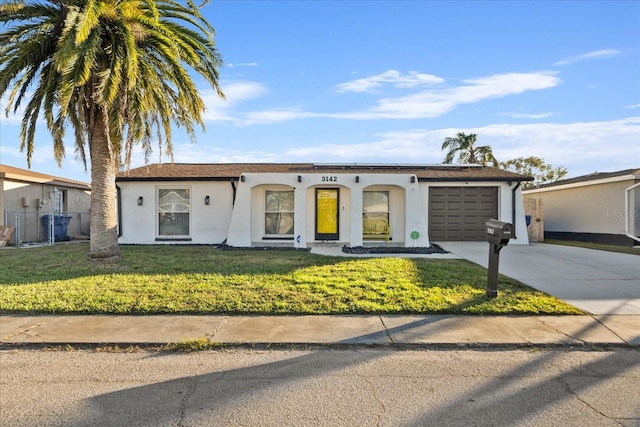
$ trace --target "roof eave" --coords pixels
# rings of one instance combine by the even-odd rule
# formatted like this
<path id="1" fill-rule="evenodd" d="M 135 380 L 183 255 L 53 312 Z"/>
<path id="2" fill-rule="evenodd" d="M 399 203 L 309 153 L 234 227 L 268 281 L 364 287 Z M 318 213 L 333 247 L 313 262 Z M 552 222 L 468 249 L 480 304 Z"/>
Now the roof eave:
<path id="1" fill-rule="evenodd" d="M 188 181 L 223 181 L 238 180 L 240 176 L 223 176 L 219 177 L 117 177 L 115 182 L 152 182 L 156 181 L 166 182 L 170 181 L 173 182 L 177 181 L 181 182 Z"/>
<path id="2" fill-rule="evenodd" d="M 485 182 L 494 181 L 505 182 L 531 181 L 535 180 L 531 177 L 466 177 L 468 178 L 460 177 L 436 177 L 430 178 L 418 177 L 418 182 L 431 182 L 435 181 L 442 182 L 442 181 L 449 182 Z"/>

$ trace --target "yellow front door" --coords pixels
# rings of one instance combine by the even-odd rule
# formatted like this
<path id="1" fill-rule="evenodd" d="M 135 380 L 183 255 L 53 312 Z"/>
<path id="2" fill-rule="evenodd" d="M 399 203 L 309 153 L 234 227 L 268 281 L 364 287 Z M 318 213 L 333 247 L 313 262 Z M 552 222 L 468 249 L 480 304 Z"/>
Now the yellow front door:
<path id="1" fill-rule="evenodd" d="M 336 188 L 318 188 L 316 191 L 316 225 L 315 240 L 339 240 L 339 190 Z"/>

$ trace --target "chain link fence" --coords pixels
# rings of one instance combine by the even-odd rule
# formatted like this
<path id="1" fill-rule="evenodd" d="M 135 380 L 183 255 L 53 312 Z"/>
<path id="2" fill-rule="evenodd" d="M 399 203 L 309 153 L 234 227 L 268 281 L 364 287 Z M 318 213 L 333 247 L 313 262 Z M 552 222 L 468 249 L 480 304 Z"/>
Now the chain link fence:
<path id="1" fill-rule="evenodd" d="M 90 233 L 90 212 L 64 212 L 54 214 L 53 210 L 37 209 L 25 209 L 18 210 L 4 210 L 4 224 L 9 227 L 14 227 L 13 235 L 7 244 L 17 246 L 42 245 L 52 245 L 56 242 L 75 240 L 88 240 Z"/>

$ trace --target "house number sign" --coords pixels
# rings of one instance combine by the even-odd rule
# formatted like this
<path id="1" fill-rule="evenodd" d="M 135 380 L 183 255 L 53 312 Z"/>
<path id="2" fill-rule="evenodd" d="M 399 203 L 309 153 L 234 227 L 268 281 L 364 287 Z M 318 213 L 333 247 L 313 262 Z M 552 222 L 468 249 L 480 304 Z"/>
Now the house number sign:
<path id="1" fill-rule="evenodd" d="M 321 179 L 322 182 L 336 182 L 338 181 L 337 176 L 322 176 Z"/>

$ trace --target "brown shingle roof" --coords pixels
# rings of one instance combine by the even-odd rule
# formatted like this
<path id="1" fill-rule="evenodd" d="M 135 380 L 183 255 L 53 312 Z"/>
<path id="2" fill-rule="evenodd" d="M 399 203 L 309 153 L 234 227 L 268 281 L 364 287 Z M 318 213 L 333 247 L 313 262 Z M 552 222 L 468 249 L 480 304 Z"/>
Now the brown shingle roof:
<path id="1" fill-rule="evenodd" d="M 399 173 L 416 175 L 420 181 L 505 181 L 518 180 L 531 181 L 531 177 L 495 168 L 472 165 L 418 165 L 396 164 L 325 164 L 303 163 L 235 163 L 205 164 L 168 163 L 164 164 L 152 164 L 129 170 L 118 174 L 116 180 L 121 181 L 215 180 L 223 180 L 238 179 L 242 173 L 385 173 Z"/>

